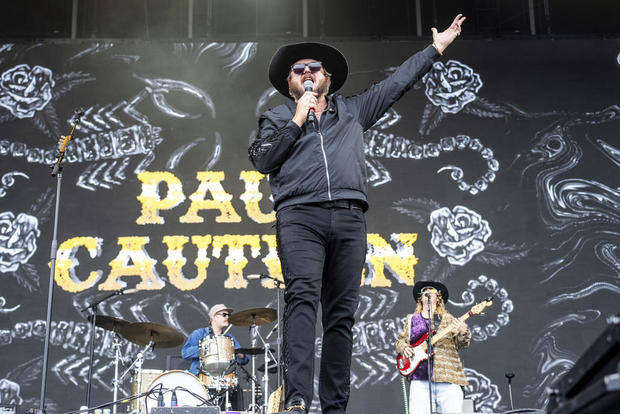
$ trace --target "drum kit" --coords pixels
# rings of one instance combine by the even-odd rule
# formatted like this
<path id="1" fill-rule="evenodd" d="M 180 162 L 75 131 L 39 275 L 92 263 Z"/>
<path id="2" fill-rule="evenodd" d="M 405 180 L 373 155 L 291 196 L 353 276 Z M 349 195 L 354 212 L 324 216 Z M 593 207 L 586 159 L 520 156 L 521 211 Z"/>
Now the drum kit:
<path id="1" fill-rule="evenodd" d="M 176 347 L 184 343 L 184 335 L 172 327 L 150 322 L 131 323 L 119 318 L 102 315 L 96 316 L 95 325 L 114 332 L 115 365 L 114 390 L 114 401 L 117 401 L 119 385 L 128 375 L 131 379 L 131 388 L 132 396 L 122 401 L 129 402 L 128 412 L 134 414 L 150 414 L 151 407 L 162 406 L 171 407 L 173 395 L 177 406 L 197 407 L 207 405 L 220 405 L 224 401 L 226 410 L 230 408 L 230 393 L 239 389 L 239 382 L 235 369 L 235 358 L 238 353 L 251 356 L 251 374 L 244 369 L 251 384 L 251 402 L 247 411 L 253 413 L 267 411 L 267 404 L 257 405 L 257 387 L 259 392 L 261 387 L 268 393 L 269 376 L 265 372 L 262 385 L 256 378 L 256 369 L 255 358 L 263 354 L 265 363 L 261 368 L 268 365 L 268 373 L 277 372 L 279 385 L 279 367 L 267 341 L 259 334 L 258 326 L 269 324 L 277 319 L 276 310 L 269 308 L 252 308 L 233 313 L 229 319 L 231 326 L 249 327 L 253 345 L 249 347 L 235 349 L 233 339 L 224 335 L 213 335 L 203 338 L 200 342 L 199 373 L 197 377 L 188 371 L 148 369 L 142 368 L 145 353 L 158 348 L 169 348 Z M 122 359 L 120 353 L 121 337 L 144 348 L 140 351 L 126 370 L 119 377 L 118 364 Z M 256 346 L 257 337 L 262 341 L 262 346 Z M 112 410 L 116 414 L 116 404 Z M 172 389 L 176 392 L 165 392 Z"/>

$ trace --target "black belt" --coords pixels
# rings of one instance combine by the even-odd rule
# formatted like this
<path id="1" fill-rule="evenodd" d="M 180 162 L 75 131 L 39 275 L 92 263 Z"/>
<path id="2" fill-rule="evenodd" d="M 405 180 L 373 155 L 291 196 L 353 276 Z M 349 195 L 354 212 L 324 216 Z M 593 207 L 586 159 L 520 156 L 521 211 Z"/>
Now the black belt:
<path id="1" fill-rule="evenodd" d="M 358 209 L 363 210 L 363 204 L 361 200 L 349 199 L 342 199 L 338 200 L 328 201 L 316 203 L 312 203 L 312 205 L 317 206 L 323 208 L 330 208 L 353 209 Z"/>

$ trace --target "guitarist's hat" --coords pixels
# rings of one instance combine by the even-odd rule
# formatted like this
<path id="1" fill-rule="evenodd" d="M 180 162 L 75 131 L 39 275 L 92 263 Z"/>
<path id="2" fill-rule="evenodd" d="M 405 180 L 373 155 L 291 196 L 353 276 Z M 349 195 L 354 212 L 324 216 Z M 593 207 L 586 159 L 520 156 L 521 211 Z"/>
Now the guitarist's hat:
<path id="1" fill-rule="evenodd" d="M 440 292 L 444 303 L 448 301 L 449 294 L 448 290 L 445 285 L 439 282 L 431 281 L 419 281 L 414 284 L 413 291 L 413 296 L 415 301 L 417 302 L 422 294 L 423 290 L 426 288 L 432 288 Z"/>

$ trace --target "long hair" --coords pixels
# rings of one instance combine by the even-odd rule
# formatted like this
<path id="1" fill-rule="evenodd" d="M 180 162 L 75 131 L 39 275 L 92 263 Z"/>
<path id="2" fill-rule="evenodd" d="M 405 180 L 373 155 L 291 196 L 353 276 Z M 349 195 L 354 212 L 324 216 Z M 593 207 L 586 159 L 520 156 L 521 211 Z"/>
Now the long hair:
<path id="1" fill-rule="evenodd" d="M 437 303 L 434 314 L 442 315 L 445 311 L 445 307 L 443 299 L 441 295 L 441 292 L 437 292 L 437 299 L 438 297 Z M 420 295 L 418 299 L 416 308 L 414 312 L 415 313 L 419 313 L 421 312 L 423 307 L 422 302 L 424 296 Z"/>

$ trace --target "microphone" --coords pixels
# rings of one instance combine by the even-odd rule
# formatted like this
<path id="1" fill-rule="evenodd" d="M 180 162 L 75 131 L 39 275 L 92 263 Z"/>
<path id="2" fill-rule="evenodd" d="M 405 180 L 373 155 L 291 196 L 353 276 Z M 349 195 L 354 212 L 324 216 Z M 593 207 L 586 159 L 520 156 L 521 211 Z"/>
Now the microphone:
<path id="1" fill-rule="evenodd" d="M 84 108 L 80 107 L 75 109 L 74 110 L 74 119 L 79 120 L 83 115 L 84 117 L 85 112 Z"/>
<path id="2" fill-rule="evenodd" d="M 119 295 L 123 295 L 136 293 L 140 291 L 140 290 L 136 288 L 124 289 L 126 288 L 119 290 L 118 293 Z"/>
<path id="3" fill-rule="evenodd" d="M 277 331 L 278 325 L 277 323 L 276 325 L 274 325 L 273 329 L 269 332 L 265 338 L 265 340 L 268 340 L 271 335 L 275 332 Z"/>
<path id="4" fill-rule="evenodd" d="M 246 276 L 247 281 L 248 280 L 259 280 L 265 278 L 266 276 L 262 274 L 250 274 Z"/>
<path id="5" fill-rule="evenodd" d="M 303 84 L 305 91 L 312 91 L 313 89 L 314 84 L 311 79 L 306 79 L 303 83 Z M 308 112 L 307 118 L 309 122 L 314 123 L 315 119 L 315 114 L 314 109 L 310 108 Z"/>

